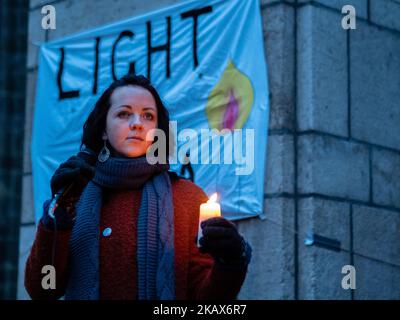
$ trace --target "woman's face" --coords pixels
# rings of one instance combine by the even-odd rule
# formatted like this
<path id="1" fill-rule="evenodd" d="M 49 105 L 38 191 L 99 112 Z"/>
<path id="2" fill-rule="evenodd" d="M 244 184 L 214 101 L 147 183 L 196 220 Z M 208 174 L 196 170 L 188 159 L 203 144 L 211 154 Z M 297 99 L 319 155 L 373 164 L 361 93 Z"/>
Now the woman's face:
<path id="1" fill-rule="evenodd" d="M 111 105 L 106 117 L 106 131 L 102 139 L 106 137 L 111 145 L 115 150 L 116 154 L 120 156 L 131 157 L 137 157 L 145 155 L 148 148 L 152 143 L 153 137 L 150 141 L 146 141 L 146 135 L 149 130 L 157 128 L 158 123 L 157 114 L 157 109 L 154 97 L 148 90 L 142 87 L 133 85 L 127 85 L 114 90 L 110 98 Z"/>

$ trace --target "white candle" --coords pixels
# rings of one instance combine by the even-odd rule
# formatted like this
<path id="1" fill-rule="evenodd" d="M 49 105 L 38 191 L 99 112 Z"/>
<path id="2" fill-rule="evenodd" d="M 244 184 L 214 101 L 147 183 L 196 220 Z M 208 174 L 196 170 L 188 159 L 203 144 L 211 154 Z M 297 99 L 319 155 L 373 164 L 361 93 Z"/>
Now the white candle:
<path id="1" fill-rule="evenodd" d="M 202 221 L 206 220 L 210 218 L 217 217 L 221 216 L 221 213 L 220 204 L 216 202 L 217 198 L 217 193 L 214 193 L 207 202 L 200 205 L 200 213 L 199 222 L 198 233 L 197 244 L 199 248 L 200 246 L 199 241 L 202 236 L 202 232 L 201 225 Z"/>

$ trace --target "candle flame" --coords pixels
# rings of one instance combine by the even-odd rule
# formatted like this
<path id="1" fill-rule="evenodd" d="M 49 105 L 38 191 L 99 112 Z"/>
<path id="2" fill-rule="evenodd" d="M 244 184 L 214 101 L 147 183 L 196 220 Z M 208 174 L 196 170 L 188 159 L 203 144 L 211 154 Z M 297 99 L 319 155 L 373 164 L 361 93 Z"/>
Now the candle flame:
<path id="1" fill-rule="evenodd" d="M 213 193 L 207 202 L 208 203 L 213 203 L 217 201 L 218 195 L 217 193 Z"/>

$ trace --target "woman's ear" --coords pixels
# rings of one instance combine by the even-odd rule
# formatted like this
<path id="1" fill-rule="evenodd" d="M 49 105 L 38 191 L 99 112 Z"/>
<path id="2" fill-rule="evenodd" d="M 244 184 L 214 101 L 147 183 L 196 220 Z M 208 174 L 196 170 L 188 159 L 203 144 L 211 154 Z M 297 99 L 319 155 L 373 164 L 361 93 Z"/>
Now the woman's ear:
<path id="1" fill-rule="evenodd" d="M 104 130 L 102 137 L 103 140 L 107 140 L 107 134 Z"/>

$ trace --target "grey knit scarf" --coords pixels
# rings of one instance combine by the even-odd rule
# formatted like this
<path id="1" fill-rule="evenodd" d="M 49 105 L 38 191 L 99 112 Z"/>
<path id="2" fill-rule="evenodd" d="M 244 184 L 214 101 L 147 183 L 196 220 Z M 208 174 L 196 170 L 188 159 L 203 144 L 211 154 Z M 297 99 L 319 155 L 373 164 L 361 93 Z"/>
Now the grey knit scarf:
<path id="1" fill-rule="evenodd" d="M 174 226 L 171 182 L 167 171 L 170 165 L 151 165 L 147 162 L 145 157 L 133 158 L 118 158 L 110 157 L 105 163 L 97 161 L 95 177 L 89 182 L 76 206 L 77 215 L 70 239 L 70 275 L 65 297 L 66 300 L 99 300 L 99 255 L 100 217 L 102 205 L 102 188 L 130 188 L 135 189 L 142 188 L 142 197 L 138 215 L 137 244 L 138 300 L 175 300 L 174 242 Z M 116 259 L 122 259 L 125 257 L 109 257 Z"/>

